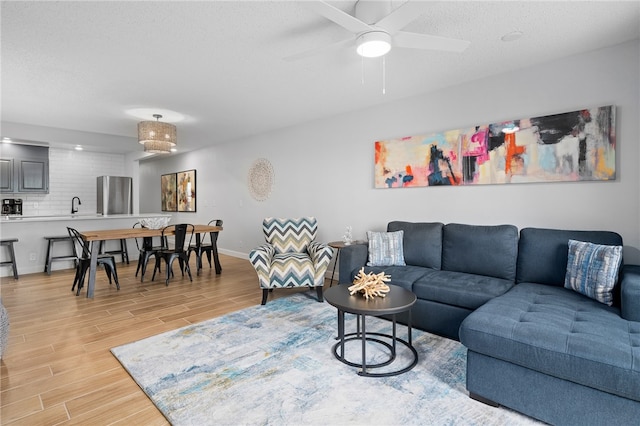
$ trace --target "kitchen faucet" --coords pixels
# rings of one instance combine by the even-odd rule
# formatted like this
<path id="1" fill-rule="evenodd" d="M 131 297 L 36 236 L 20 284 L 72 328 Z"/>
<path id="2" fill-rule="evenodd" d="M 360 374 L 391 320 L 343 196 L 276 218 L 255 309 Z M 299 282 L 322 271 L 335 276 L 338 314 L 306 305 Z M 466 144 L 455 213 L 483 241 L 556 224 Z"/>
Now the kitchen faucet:
<path id="1" fill-rule="evenodd" d="M 74 196 L 72 199 L 72 203 L 71 214 L 78 212 L 78 208 L 74 205 L 74 202 L 77 198 L 78 202 L 78 205 L 81 205 L 81 201 L 78 196 Z"/>

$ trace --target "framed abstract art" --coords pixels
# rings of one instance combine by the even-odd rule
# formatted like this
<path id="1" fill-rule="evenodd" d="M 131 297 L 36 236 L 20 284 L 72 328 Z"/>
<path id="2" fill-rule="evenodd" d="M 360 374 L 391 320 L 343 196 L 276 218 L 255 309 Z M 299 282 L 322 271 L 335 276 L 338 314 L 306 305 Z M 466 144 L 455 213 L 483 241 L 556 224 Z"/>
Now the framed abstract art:
<path id="1" fill-rule="evenodd" d="M 177 212 L 196 212 L 196 170 L 189 170 L 177 173 Z"/>
<path id="2" fill-rule="evenodd" d="M 161 210 L 164 211 L 174 212 L 177 211 L 177 203 L 176 180 L 176 173 L 172 173 L 168 174 L 161 175 Z"/>

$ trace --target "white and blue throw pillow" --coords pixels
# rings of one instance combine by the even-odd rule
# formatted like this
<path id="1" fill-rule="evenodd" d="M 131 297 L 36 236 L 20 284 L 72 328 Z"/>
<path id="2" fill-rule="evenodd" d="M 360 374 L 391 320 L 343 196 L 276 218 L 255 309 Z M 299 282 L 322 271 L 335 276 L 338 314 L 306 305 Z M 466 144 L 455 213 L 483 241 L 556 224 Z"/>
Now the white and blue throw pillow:
<path id="1" fill-rule="evenodd" d="M 405 263 L 403 249 L 403 230 L 392 232 L 381 232 L 367 231 L 369 243 L 369 250 L 368 266 L 394 266 L 392 265 L 402 266 L 406 265 Z"/>
<path id="2" fill-rule="evenodd" d="M 573 240 L 569 240 L 568 260 L 564 286 L 609 306 L 613 305 L 613 290 L 618 278 L 618 273 L 622 260 L 622 246 L 608 246 Z"/>

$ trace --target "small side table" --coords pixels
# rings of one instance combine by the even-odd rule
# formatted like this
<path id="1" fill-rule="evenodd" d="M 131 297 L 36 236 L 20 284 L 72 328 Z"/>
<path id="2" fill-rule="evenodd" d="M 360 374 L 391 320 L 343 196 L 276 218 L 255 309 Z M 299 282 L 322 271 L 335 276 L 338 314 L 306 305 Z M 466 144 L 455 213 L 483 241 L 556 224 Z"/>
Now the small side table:
<path id="1" fill-rule="evenodd" d="M 368 300 L 359 294 L 351 295 L 347 284 L 343 284 L 325 291 L 325 300 L 338 309 L 338 341 L 333 348 L 334 356 L 343 363 L 350 366 L 359 367 L 358 375 L 369 377 L 387 377 L 402 374 L 414 368 L 418 362 L 418 354 L 412 343 L 411 309 L 417 300 L 415 294 L 399 286 L 389 285 L 390 290 L 385 297 L 378 297 Z M 366 316 L 380 316 L 383 315 L 392 315 L 392 335 L 366 331 Z M 396 359 L 396 351 L 398 342 L 406 347 L 411 353 L 411 358 L 408 365 L 393 371 L 375 373 L 368 370 L 391 365 Z M 367 364 L 366 348 L 367 342 L 381 345 L 389 350 L 388 360 L 377 363 Z M 345 356 L 345 343 L 351 341 L 361 341 L 361 358 L 360 362 L 349 361 Z M 407 341 L 398 337 L 396 331 L 396 313 L 408 312 L 407 335 Z M 345 313 L 355 314 L 357 318 L 357 328 L 355 333 L 345 333 Z"/>
<path id="2" fill-rule="evenodd" d="M 334 281 L 335 270 L 339 260 L 340 250 L 345 247 L 349 245 L 359 244 L 363 244 L 365 242 L 363 241 L 354 241 L 348 245 L 344 243 L 346 242 L 340 241 L 333 241 L 328 243 L 329 246 L 335 249 L 336 249 L 336 254 L 334 263 L 331 277 L 330 286 L 331 287 Z"/>

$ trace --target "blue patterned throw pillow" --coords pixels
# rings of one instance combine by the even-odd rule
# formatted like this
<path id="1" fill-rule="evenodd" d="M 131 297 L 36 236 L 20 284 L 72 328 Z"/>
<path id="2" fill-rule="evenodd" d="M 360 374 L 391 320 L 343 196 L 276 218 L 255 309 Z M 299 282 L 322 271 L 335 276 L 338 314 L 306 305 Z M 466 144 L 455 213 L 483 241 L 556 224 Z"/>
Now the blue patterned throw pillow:
<path id="1" fill-rule="evenodd" d="M 572 240 L 569 240 L 568 260 L 564 286 L 609 306 L 613 305 L 613 296 L 612 291 L 617 281 L 619 268 L 622 261 L 622 246 L 610 246 Z"/>
<path id="2" fill-rule="evenodd" d="M 367 231 L 369 243 L 369 253 L 368 266 L 390 266 L 394 265 L 401 266 L 405 265 L 403 250 L 403 230 L 392 232 L 379 232 Z"/>

